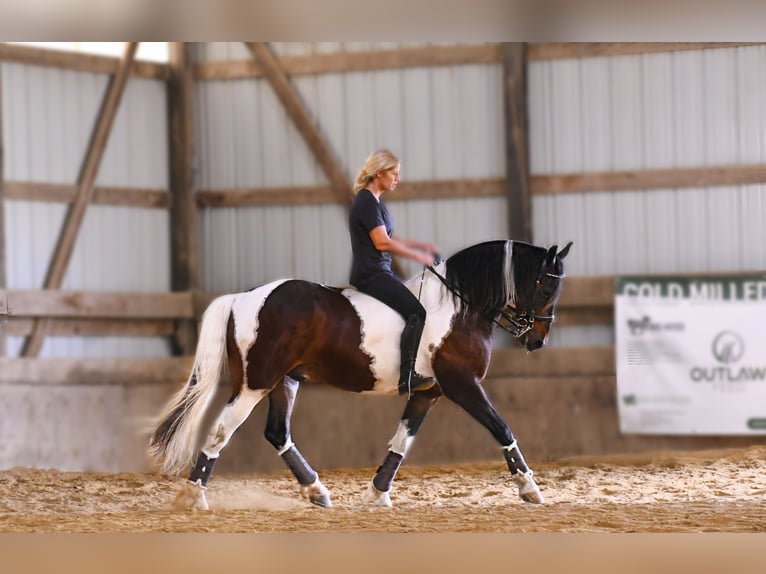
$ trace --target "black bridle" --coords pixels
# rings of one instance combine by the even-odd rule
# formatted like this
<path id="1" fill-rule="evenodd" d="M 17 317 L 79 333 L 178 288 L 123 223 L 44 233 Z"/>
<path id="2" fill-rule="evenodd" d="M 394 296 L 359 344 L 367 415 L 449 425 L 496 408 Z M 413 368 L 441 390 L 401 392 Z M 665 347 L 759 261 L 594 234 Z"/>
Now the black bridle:
<path id="1" fill-rule="evenodd" d="M 551 323 L 555 322 L 555 314 L 544 315 L 535 313 L 534 308 L 519 309 L 509 304 L 499 311 L 500 319 L 493 317 L 488 317 L 492 322 L 515 338 L 519 338 L 532 329 L 535 321 L 543 321 Z M 470 302 L 440 274 L 431 266 L 425 266 L 428 270 L 436 276 L 448 290 L 460 299 L 466 306 L 470 306 Z M 541 285 L 544 277 L 555 278 L 557 282 L 545 302 L 547 303 L 558 288 L 558 282 L 566 275 L 546 272 L 541 272 L 535 283 L 535 293 Z M 512 313 L 508 313 L 505 309 L 511 309 Z M 501 320 L 507 322 L 502 324 Z"/>

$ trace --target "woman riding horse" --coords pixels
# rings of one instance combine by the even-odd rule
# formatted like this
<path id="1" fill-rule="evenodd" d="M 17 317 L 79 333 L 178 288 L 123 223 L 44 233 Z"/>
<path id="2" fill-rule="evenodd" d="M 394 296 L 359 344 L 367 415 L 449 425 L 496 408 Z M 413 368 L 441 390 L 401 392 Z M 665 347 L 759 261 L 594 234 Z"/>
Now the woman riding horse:
<path id="1" fill-rule="evenodd" d="M 436 248 L 433 244 L 405 239 L 394 235 L 393 220 L 389 211 L 381 199 L 383 193 L 394 190 L 399 182 L 400 174 L 400 159 L 388 150 L 377 150 L 369 156 L 357 176 L 354 188 L 355 195 L 349 214 L 349 227 L 353 256 L 350 282 L 359 290 L 383 302 L 398 312 L 406 320 L 400 341 L 401 359 L 399 385 L 399 394 L 406 394 L 414 390 L 425 390 L 434 384 L 433 377 L 425 377 L 415 372 L 415 361 L 426 318 L 426 310 L 414 295 L 392 271 L 392 255 L 400 255 L 412 259 L 425 266 L 433 265 Z"/>

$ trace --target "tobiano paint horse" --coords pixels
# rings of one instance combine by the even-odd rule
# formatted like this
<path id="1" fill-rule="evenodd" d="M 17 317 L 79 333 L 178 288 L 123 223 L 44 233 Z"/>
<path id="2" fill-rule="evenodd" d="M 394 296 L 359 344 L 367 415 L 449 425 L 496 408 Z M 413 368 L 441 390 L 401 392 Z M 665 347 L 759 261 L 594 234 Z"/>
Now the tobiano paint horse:
<path id="1" fill-rule="evenodd" d="M 149 451 L 164 473 L 177 474 L 195 463 L 174 504 L 179 508 L 208 509 L 205 492 L 219 454 L 259 401 L 267 397 L 269 405 L 265 436 L 299 482 L 301 495 L 318 506 L 331 507 L 330 494 L 292 440 L 290 426 L 293 405 L 301 382 L 319 382 L 357 393 L 398 395 L 399 339 L 405 322 L 400 315 L 379 301 L 356 290 L 330 287 L 308 281 L 287 279 L 273 282 L 248 291 L 215 298 L 204 313 L 193 367 L 187 383 L 170 399 L 151 436 Z M 563 261 L 573 243 L 558 252 L 555 245 L 548 249 L 520 241 L 498 240 L 470 246 L 406 282 L 427 310 L 427 318 L 416 361 L 416 370 L 437 380 L 429 389 L 411 393 L 382 463 L 364 494 L 370 506 L 392 506 L 390 493 L 393 481 L 425 417 L 443 395 L 460 406 L 490 432 L 499 445 L 522 500 L 539 504 L 545 501 L 511 430 L 492 405 L 481 384 L 489 366 L 495 324 L 511 332 L 529 352 L 545 345 L 564 278 Z M 200 436 L 200 427 L 227 361 L 231 382 L 231 397 L 205 437 Z M 195 461 L 198 439 L 203 442 Z"/>

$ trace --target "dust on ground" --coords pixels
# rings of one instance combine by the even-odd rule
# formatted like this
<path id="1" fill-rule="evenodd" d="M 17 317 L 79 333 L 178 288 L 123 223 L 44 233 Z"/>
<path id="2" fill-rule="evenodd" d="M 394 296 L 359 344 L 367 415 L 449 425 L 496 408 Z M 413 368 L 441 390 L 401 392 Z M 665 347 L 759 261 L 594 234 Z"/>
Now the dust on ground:
<path id="1" fill-rule="evenodd" d="M 373 468 L 320 470 L 320 478 L 331 493 L 334 508 L 322 509 L 302 500 L 295 481 L 288 473 L 264 475 L 215 475 L 206 492 L 211 511 L 194 513 L 172 509 L 171 505 L 183 479 L 155 474 L 111 474 L 16 468 L 0 472 L 0 532 L 220 532 L 224 533 L 287 532 L 457 533 L 590 532 L 766 532 L 766 446 L 737 449 L 571 458 L 547 463 L 530 462 L 547 504 L 532 505 L 522 502 L 503 462 L 401 468 L 390 494 L 395 508 L 368 508 L 362 498 L 374 472 Z"/>

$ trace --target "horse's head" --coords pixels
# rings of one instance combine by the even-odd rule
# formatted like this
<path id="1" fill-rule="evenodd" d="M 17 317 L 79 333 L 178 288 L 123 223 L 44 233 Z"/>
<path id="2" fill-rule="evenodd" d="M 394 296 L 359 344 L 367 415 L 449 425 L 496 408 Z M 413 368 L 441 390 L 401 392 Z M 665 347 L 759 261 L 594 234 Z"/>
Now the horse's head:
<path id="1" fill-rule="evenodd" d="M 564 274 L 563 261 L 572 245 L 570 241 L 561 251 L 557 253 L 557 245 L 552 246 L 539 264 L 534 281 L 518 281 L 515 301 L 511 301 L 501 313 L 502 319 L 507 323 L 506 327 L 528 351 L 534 351 L 545 345 L 552 324 L 555 318 L 555 308 L 561 293 Z"/>

